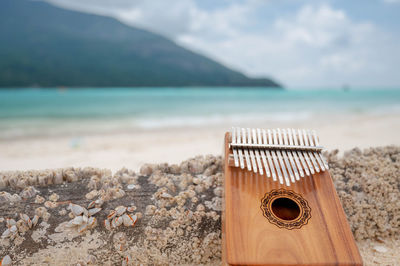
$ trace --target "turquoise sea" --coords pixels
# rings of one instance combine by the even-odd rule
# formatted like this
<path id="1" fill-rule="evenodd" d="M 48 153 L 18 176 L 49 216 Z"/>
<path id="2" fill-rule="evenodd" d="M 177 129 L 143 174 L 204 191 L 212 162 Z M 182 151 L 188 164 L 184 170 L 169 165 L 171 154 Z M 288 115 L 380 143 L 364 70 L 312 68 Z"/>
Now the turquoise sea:
<path id="1" fill-rule="evenodd" d="M 246 122 L 259 120 L 266 121 L 297 121 L 311 119 L 330 119 L 337 116 L 368 115 L 400 115 L 400 89 L 354 89 L 345 91 L 340 89 L 301 90 L 297 89 L 273 90 L 262 88 L 109 88 L 55 89 L 4 89 L 0 90 L 0 139 L 68 134 L 104 133 L 116 131 L 147 130 L 159 130 L 172 127 L 199 127 L 225 124 L 230 125 L 239 125 Z"/>

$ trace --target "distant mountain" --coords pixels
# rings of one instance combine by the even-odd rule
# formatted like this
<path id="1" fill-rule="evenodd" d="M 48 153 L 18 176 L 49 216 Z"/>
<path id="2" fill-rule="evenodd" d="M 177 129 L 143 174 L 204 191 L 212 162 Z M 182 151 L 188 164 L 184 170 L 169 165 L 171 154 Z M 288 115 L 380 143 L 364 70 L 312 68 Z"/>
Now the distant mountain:
<path id="1" fill-rule="evenodd" d="M 21 0 L 0 0 L 0 87 L 40 86 L 44 87 L 63 86 L 257 86 L 280 87 L 277 83 L 269 79 L 253 79 L 230 69 L 208 58 L 190 51 L 159 35 L 143 30 L 127 26 L 112 18 L 66 10 L 56 7 L 44 2 Z"/>

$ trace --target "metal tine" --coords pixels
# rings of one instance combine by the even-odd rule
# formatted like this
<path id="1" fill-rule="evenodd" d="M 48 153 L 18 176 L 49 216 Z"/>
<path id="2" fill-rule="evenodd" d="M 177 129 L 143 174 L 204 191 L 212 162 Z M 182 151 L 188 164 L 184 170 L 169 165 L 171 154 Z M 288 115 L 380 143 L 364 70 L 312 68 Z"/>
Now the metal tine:
<path id="1" fill-rule="evenodd" d="M 322 154 L 322 153 L 319 152 L 318 154 L 323 163 L 325 167 L 325 169 L 329 169 L 329 166 L 324 157 Z M 319 141 L 315 131 L 314 129 L 312 132 L 312 134 L 314 138 L 314 142 L 316 146 L 319 146 Z"/>
<path id="2" fill-rule="evenodd" d="M 278 159 L 281 167 L 281 170 L 283 173 L 285 180 L 287 186 L 290 186 L 290 182 L 289 177 L 287 170 L 287 169 L 284 163 L 282 154 L 280 150 L 277 150 Z M 275 129 L 272 130 L 273 136 L 273 144 L 278 145 L 279 145 L 279 142 L 277 137 L 277 133 Z"/>
<path id="3" fill-rule="evenodd" d="M 315 172 L 313 166 L 310 161 L 310 157 L 309 159 L 307 152 L 302 152 L 303 155 L 307 164 L 311 174 L 314 174 Z M 302 146 L 304 146 L 304 141 L 302 135 L 302 133 L 300 129 L 297 130 L 299 140 L 299 144 Z"/>
<path id="4" fill-rule="evenodd" d="M 260 148 L 260 153 L 262 161 L 263 162 L 266 174 L 267 177 L 271 177 L 271 172 L 269 168 L 267 160 L 265 151 L 261 149 Z M 261 133 L 261 131 L 258 127 L 256 130 L 254 128 L 252 133 L 257 135 L 257 137 L 258 144 L 263 144 Z M 256 139 L 256 137 L 253 138 Z"/>
<path id="5" fill-rule="evenodd" d="M 258 171 L 258 169 L 256 160 L 254 152 L 254 148 L 250 148 L 248 149 L 249 151 L 250 157 L 253 168 L 254 173 L 257 173 Z M 252 136 L 250 128 L 247 128 L 248 145 L 249 144 L 253 144 Z"/>
<path id="6" fill-rule="evenodd" d="M 296 180 L 300 180 L 300 178 L 298 170 L 293 157 L 292 151 L 288 150 L 290 151 L 287 151 L 288 156 L 289 160 L 290 163 L 295 176 Z M 286 130 L 284 129 L 282 129 L 283 138 L 284 142 L 284 145 L 289 145 L 289 142 L 287 137 Z"/>
<path id="7" fill-rule="evenodd" d="M 279 181 L 282 185 L 283 183 L 283 177 L 281 169 L 278 161 L 278 157 L 276 153 L 276 151 L 272 150 L 271 153 L 272 153 L 272 157 L 274 165 L 274 167 L 276 170 L 278 175 Z M 274 142 L 272 137 L 271 130 L 268 129 L 267 131 L 268 135 L 268 139 L 267 140 L 268 144 L 273 144 Z"/>
<path id="8" fill-rule="evenodd" d="M 277 175 L 273 162 L 273 158 L 270 151 L 268 150 L 265 151 L 267 158 L 270 170 L 272 175 L 273 181 L 277 181 Z M 264 145 L 265 144 L 269 144 L 269 142 L 267 138 L 266 132 L 263 128 L 262 133 L 262 137 Z M 281 173 L 280 176 L 282 175 Z M 276 158 L 276 155 L 275 156 Z"/>
<path id="9" fill-rule="evenodd" d="M 232 148 L 234 159 L 234 161 L 235 167 L 239 167 L 238 152 L 236 148 Z M 231 143 L 235 144 L 236 142 L 236 132 L 234 127 L 233 126 L 231 133 L 231 139 L 232 137 Z"/>
<path id="10" fill-rule="evenodd" d="M 251 164 L 248 150 L 245 147 L 244 149 L 244 153 L 246 161 L 247 168 L 250 172 L 252 169 L 252 168 Z M 246 132 L 244 128 L 240 129 L 242 130 L 242 143 L 245 144 L 247 143 Z"/>
<path id="11" fill-rule="evenodd" d="M 283 157 L 290 177 L 290 181 L 291 179 L 292 183 L 295 183 L 295 177 L 294 172 L 291 165 L 288 154 L 286 150 L 282 150 Z M 283 136 L 283 135 L 280 129 L 279 128 L 277 130 L 278 140 L 279 145 L 284 145 Z"/>
<path id="12" fill-rule="evenodd" d="M 260 156 L 260 152 L 263 152 L 256 149 L 254 151 L 256 158 L 257 163 L 260 175 L 263 175 L 263 167 Z M 259 142 L 256 133 L 256 131 L 253 127 L 252 131 L 253 141 L 254 144 L 259 144 Z"/>
<path id="13" fill-rule="evenodd" d="M 305 159 L 303 153 L 299 151 L 297 151 L 297 153 L 299 157 L 301 163 L 305 172 L 306 177 L 307 176 L 310 176 L 310 172 L 307 163 L 306 164 Z M 294 143 L 296 146 L 300 144 L 299 143 L 297 133 L 295 129 L 292 129 L 292 134 L 294 142 Z"/>
<path id="14" fill-rule="evenodd" d="M 242 148 L 239 148 L 238 151 L 239 160 L 241 169 L 244 169 L 245 168 L 243 154 Z M 240 128 L 236 128 L 237 132 L 237 143 L 240 144 L 241 142 L 241 132 Z"/>
<path id="15" fill-rule="evenodd" d="M 293 151 L 292 154 L 293 157 L 297 166 L 298 171 L 301 177 L 304 177 L 304 172 L 302 168 L 302 166 L 299 160 L 298 155 L 296 151 Z M 287 131 L 287 136 L 289 140 L 289 145 L 294 145 L 294 141 L 292 133 L 290 128 L 288 128 Z"/>
<path id="16" fill-rule="evenodd" d="M 254 149 L 254 155 L 256 156 L 256 160 L 258 168 L 258 172 L 262 175 L 264 174 L 264 170 L 261 162 L 260 151 L 258 149 Z M 248 133 L 252 136 L 252 143 L 254 144 L 258 144 L 257 135 L 256 136 L 256 131 L 253 127 L 250 134 L 250 128 Z"/>
<path id="17" fill-rule="evenodd" d="M 308 152 L 308 154 L 310 158 L 316 172 L 319 173 L 320 171 L 319 165 L 318 164 L 313 154 L 314 153 Z M 302 130 L 302 131 L 305 143 L 306 146 L 310 146 L 310 145 L 307 134 L 305 129 Z"/>
<path id="18" fill-rule="evenodd" d="M 315 152 L 313 152 L 313 154 L 315 158 L 318 163 L 321 170 L 324 171 L 325 171 L 325 168 L 323 163 L 319 155 L 319 153 Z M 315 146 L 315 144 L 313 140 L 313 138 L 311 134 L 311 131 L 309 130 L 307 130 L 307 136 L 309 140 L 310 146 Z"/>

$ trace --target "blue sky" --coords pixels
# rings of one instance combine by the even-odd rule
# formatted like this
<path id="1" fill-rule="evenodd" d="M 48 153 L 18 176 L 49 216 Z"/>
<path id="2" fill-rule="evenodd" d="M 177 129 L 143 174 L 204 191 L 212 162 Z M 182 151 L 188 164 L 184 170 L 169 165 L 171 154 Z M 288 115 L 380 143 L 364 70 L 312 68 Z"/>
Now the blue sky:
<path id="1" fill-rule="evenodd" d="M 270 76 L 289 87 L 339 87 L 345 85 L 356 87 L 400 87 L 400 0 L 340 0 L 336 1 L 272 0 L 176 0 L 172 1 L 158 0 L 47 0 L 63 7 L 115 17 L 126 24 L 150 30 L 164 35 L 185 47 L 202 53 L 250 76 Z"/>

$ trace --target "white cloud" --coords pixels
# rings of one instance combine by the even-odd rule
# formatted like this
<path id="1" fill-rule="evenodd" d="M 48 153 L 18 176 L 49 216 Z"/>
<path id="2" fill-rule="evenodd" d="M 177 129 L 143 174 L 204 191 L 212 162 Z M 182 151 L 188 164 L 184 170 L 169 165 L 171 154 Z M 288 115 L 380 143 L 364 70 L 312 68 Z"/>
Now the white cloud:
<path id="1" fill-rule="evenodd" d="M 192 12 L 195 12 L 195 2 L 188 0 L 175 0 L 173 6 L 169 1 L 157 0 L 150 1 L 138 1 L 130 8 L 121 9 L 116 12 L 116 16 L 121 20 L 128 24 L 137 26 L 161 33 L 172 38 L 173 38 L 187 31 L 189 26 L 188 22 L 191 21 Z"/>
<path id="2" fill-rule="evenodd" d="M 115 17 L 125 23 L 134 26 L 139 27 L 160 33 L 173 38 L 180 34 L 188 31 L 193 17 L 193 13 L 197 12 L 196 4 L 194 0 L 174 0 L 173 2 L 162 0 L 137 0 L 133 1 L 129 0 L 87 0 L 83 1 L 79 0 L 45 0 L 51 3 L 66 8 Z"/>
<path id="3" fill-rule="evenodd" d="M 400 84 L 400 80 L 395 73 L 395 65 L 390 62 L 393 57 L 399 58 L 398 50 L 390 36 L 385 35 L 371 23 L 361 23 L 352 21 L 343 10 L 338 10 L 326 5 L 318 6 L 305 5 L 292 16 L 277 18 L 273 24 L 258 32 L 251 32 L 234 27 L 237 34 L 218 40 L 209 38 L 192 32 L 179 36 L 177 40 L 184 45 L 203 51 L 215 58 L 248 74 L 257 76 L 270 75 L 290 86 L 340 86 L 344 84 L 350 84 L 355 86 L 396 85 Z"/>
<path id="4" fill-rule="evenodd" d="M 297 42 L 316 47 L 325 47 L 333 44 L 338 40 L 348 38 L 348 33 L 346 27 L 350 24 L 344 12 L 340 10 L 334 10 L 328 6 L 324 6 L 317 8 L 310 6 L 306 6 L 300 9 L 294 19 L 278 19 L 275 24 L 276 29 L 284 33 L 284 38 L 289 42 Z"/>
<path id="5" fill-rule="evenodd" d="M 378 85 L 391 86 L 400 85 L 400 76 L 396 72 L 397 64 L 400 60 L 400 48 L 395 44 L 399 42 L 398 37 L 386 33 L 370 22 L 359 22 L 352 20 L 345 11 L 326 5 L 304 5 L 292 13 L 282 12 L 275 18 L 264 18 L 257 15 L 258 10 L 272 6 L 274 2 L 258 0 L 236 1 L 228 1 L 220 7 L 211 9 L 200 8 L 195 0 L 178 0 L 172 1 L 159 0 L 145 1 L 116 0 L 112 1 L 102 0 L 48 0 L 63 6 L 115 17 L 128 24 L 140 27 L 164 34 L 182 45 L 205 54 L 229 66 L 253 76 L 264 76 L 269 75 L 289 86 L 339 86 L 346 84 L 357 86 L 373 86 Z"/>

